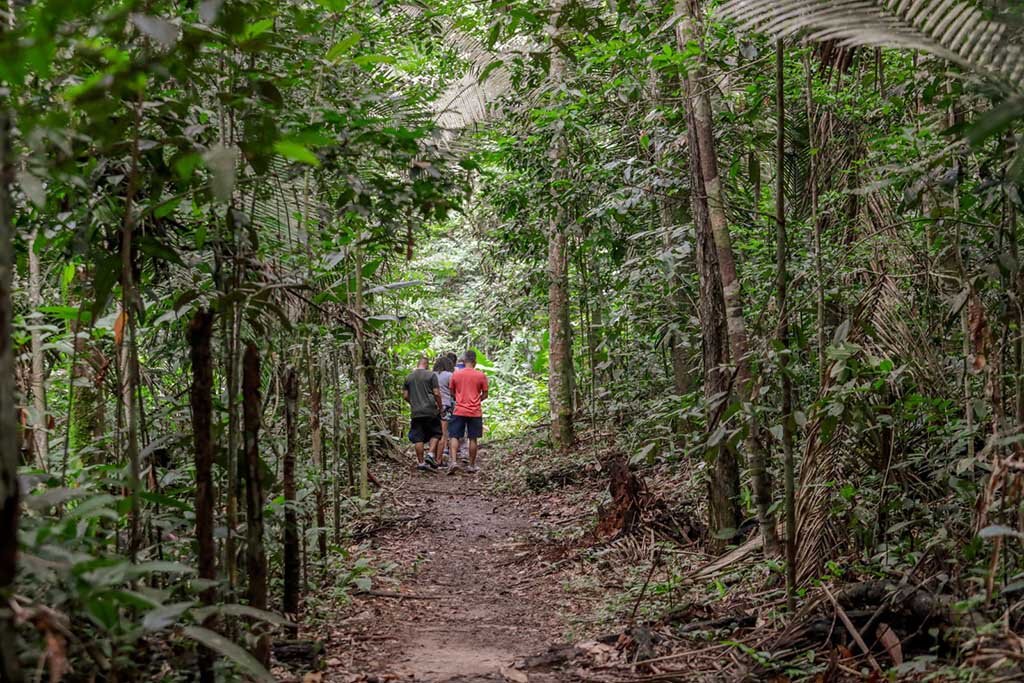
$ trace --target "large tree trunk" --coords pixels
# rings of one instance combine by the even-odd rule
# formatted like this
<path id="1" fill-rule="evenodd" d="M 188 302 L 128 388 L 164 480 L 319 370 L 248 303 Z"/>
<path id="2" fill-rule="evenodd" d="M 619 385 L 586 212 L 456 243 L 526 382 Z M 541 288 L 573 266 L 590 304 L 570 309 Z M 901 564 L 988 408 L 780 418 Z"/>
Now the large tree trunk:
<path id="1" fill-rule="evenodd" d="M 726 309 L 726 318 L 731 357 L 736 369 L 738 395 L 745 403 L 753 399 L 753 380 L 750 366 L 748 340 L 743 313 L 741 290 L 733 253 L 721 182 L 718 170 L 716 145 L 713 132 L 712 111 L 709 91 L 713 86 L 705 77 L 702 62 L 687 72 L 687 90 L 692 109 L 690 124 L 695 130 L 700 156 L 701 174 L 707 199 L 708 213 L 717 254 Z M 779 550 L 774 518 L 770 510 L 772 501 L 770 480 L 755 411 L 751 405 L 749 412 L 749 427 L 746 442 L 750 465 L 750 475 L 759 522 L 767 554 L 776 554 Z M 701 12 L 698 0 L 678 0 L 684 5 L 681 19 L 677 25 L 677 39 L 682 50 L 692 43 L 700 43 L 699 31 Z"/>
<path id="2" fill-rule="evenodd" d="M 8 599 L 13 591 L 17 567 L 17 540 L 19 505 L 19 487 L 17 478 L 18 456 L 16 439 L 17 425 L 15 410 L 15 375 L 12 333 L 12 291 L 14 260 L 13 206 L 11 192 L 14 176 L 13 150 L 10 138 L 12 125 L 8 111 L 0 105 L 0 602 L 4 607 L 0 612 L 0 680 L 17 683 L 23 680 L 15 644 L 15 629 L 13 619 L 6 607 Z M 0 39 L 4 29 L 0 26 Z"/>
<path id="3" fill-rule="evenodd" d="M 298 382 L 295 368 L 289 367 L 285 369 L 284 384 L 285 421 L 286 431 L 286 447 L 283 462 L 284 524 L 283 530 L 284 578 L 282 611 L 288 614 L 298 613 L 300 586 L 300 555 L 298 521 L 296 505 L 295 467 L 297 446 L 296 441 Z"/>
<path id="4" fill-rule="evenodd" d="M 255 344 L 248 343 L 245 350 L 242 370 L 243 426 L 247 518 L 246 563 L 249 578 L 248 599 L 251 606 L 263 610 L 267 609 L 267 562 L 263 540 L 264 530 L 263 514 L 264 500 L 258 444 L 261 415 L 260 376 L 260 356 Z M 270 654 L 269 635 L 260 635 L 253 655 L 265 666 L 269 666 Z"/>
<path id="5" fill-rule="evenodd" d="M 198 572 L 200 579 L 216 580 L 216 550 L 214 540 L 214 487 L 212 479 L 212 469 L 214 453 L 212 426 L 212 403 L 213 369 L 211 349 L 213 314 L 207 310 L 201 309 L 195 313 L 188 330 L 188 339 L 191 352 L 192 373 L 191 398 L 192 423 L 195 454 L 196 480 L 195 498 L 196 532 L 198 547 Z M 198 664 L 202 683 L 212 683 L 214 679 L 213 659 L 208 649 L 201 647 Z M 202 592 L 201 599 L 207 605 L 216 603 L 216 589 L 211 587 Z M 212 623 L 204 623 L 205 627 L 212 627 Z"/>
<path id="6" fill-rule="evenodd" d="M 574 372 L 571 343 L 571 325 L 569 312 L 568 275 L 568 248 L 565 222 L 566 214 L 558 184 L 563 180 L 566 151 L 566 142 L 562 131 L 556 131 L 552 140 L 549 155 L 552 163 L 550 189 L 554 208 L 548 231 L 549 333 L 549 399 L 551 423 L 550 431 L 552 449 L 560 451 L 567 450 L 574 443 L 573 404 L 573 379 Z M 554 39 L 551 48 L 549 78 L 552 84 L 557 84 L 562 80 L 564 72 L 564 59 Z M 562 0 L 552 0 L 552 29 L 557 37 L 557 24 L 562 5 Z"/>
<path id="7" fill-rule="evenodd" d="M 709 432 L 713 430 L 728 404 L 731 391 L 727 366 L 729 359 L 725 306 L 718 260 L 708 215 L 708 209 L 700 167 L 700 151 L 693 126 L 688 126 L 688 138 L 690 153 L 689 164 L 691 184 L 691 198 L 695 233 L 704 378 L 704 395 L 709 404 L 707 427 Z M 713 460 L 709 482 L 709 527 L 714 538 L 724 530 L 737 528 L 740 521 L 739 496 L 739 472 L 735 454 L 723 439 Z M 687 116 L 692 120 L 690 103 L 686 101 Z"/>
<path id="8" fill-rule="evenodd" d="M 48 469 L 48 428 L 44 360 L 42 338 L 38 323 L 32 325 L 30 344 L 31 348 L 31 384 L 33 404 L 33 419 L 32 430 L 34 442 L 34 451 L 37 466 L 44 471 Z M 36 252 L 35 243 L 38 236 L 38 230 L 33 230 L 29 238 L 28 260 L 29 264 L 29 303 L 33 312 L 37 311 L 42 304 L 42 276 L 40 258 Z"/>

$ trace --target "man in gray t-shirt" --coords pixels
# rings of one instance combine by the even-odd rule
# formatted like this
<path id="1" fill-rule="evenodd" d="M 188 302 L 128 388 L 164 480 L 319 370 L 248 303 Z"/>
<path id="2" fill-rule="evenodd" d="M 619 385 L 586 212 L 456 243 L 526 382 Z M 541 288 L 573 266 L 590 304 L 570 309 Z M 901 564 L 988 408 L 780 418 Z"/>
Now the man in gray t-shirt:
<path id="1" fill-rule="evenodd" d="M 432 455 L 437 440 L 442 437 L 441 420 L 442 401 L 437 377 L 429 368 L 429 360 L 425 357 L 420 357 L 417 368 L 406 379 L 403 386 L 403 397 L 410 405 L 411 416 L 409 438 L 414 445 L 417 459 L 417 470 L 427 470 L 430 465 L 436 467 L 432 456 L 429 464 L 424 461 L 424 445 L 428 443 Z"/>

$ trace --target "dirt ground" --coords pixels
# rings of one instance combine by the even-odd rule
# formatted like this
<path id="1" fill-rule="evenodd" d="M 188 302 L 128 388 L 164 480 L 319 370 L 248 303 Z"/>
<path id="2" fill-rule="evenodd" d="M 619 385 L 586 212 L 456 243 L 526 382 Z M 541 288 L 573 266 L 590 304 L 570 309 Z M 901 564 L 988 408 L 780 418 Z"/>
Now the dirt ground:
<path id="1" fill-rule="evenodd" d="M 566 640 L 565 612 L 573 608 L 550 565 L 539 562 L 541 527 L 535 507 L 529 501 L 488 493 L 487 455 L 481 453 L 481 471 L 476 474 L 413 473 L 398 480 L 394 493 L 408 522 L 373 535 L 371 553 L 375 565 L 395 565 L 387 576 L 396 581 L 375 581 L 370 594 L 356 596 L 346 615 L 335 625 L 326 656 L 326 681 L 404 680 L 442 682 L 504 681 L 546 683 L 579 680 L 579 676 L 534 665 L 527 672 L 523 658 L 544 653 Z"/>

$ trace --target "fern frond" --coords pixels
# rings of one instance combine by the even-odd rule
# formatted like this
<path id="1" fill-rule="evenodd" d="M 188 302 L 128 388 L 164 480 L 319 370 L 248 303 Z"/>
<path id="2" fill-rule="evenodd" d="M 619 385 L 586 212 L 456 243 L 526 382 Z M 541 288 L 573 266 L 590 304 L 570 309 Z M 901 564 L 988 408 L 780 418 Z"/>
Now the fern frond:
<path id="1" fill-rule="evenodd" d="M 960 65 L 966 69 L 991 78 L 1019 92 L 1024 71 L 1024 46 L 1010 35 L 1007 25 L 990 19 L 978 8 L 960 0 L 730 0 L 719 9 L 720 16 L 735 20 L 745 29 L 780 37 L 802 34 L 808 41 L 834 41 L 846 46 L 872 45 L 921 50 Z"/>

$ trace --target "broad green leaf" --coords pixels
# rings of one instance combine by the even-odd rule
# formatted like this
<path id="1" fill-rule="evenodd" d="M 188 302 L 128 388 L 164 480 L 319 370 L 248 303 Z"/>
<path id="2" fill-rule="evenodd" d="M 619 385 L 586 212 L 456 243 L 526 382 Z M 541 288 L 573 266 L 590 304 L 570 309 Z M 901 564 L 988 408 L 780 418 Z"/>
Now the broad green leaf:
<path id="1" fill-rule="evenodd" d="M 157 631 L 169 627 L 178 621 L 182 614 L 196 603 L 190 601 L 188 602 L 180 602 L 158 607 L 146 613 L 143 619 L 143 628 L 148 631 Z"/>
<path id="2" fill-rule="evenodd" d="M 340 57 L 346 53 L 361 40 L 362 36 L 358 31 L 344 38 L 333 46 L 326 55 L 326 59 L 336 63 Z"/>
<path id="3" fill-rule="evenodd" d="M 314 166 L 319 166 L 320 162 L 316 155 L 303 144 L 287 140 L 281 140 L 274 144 L 275 151 L 290 160 Z"/>
<path id="4" fill-rule="evenodd" d="M 216 605 L 195 609 L 193 613 L 197 621 L 203 621 L 211 614 L 248 617 L 252 619 L 286 627 L 298 627 L 295 623 L 280 615 L 273 612 L 256 608 L 246 605 L 231 603 L 230 604 Z"/>
<path id="5" fill-rule="evenodd" d="M 220 654 L 234 662 L 237 666 L 261 683 L 276 683 L 276 679 L 247 651 L 237 644 L 215 632 L 198 626 L 187 626 L 182 629 L 182 633 L 202 645 Z"/>

